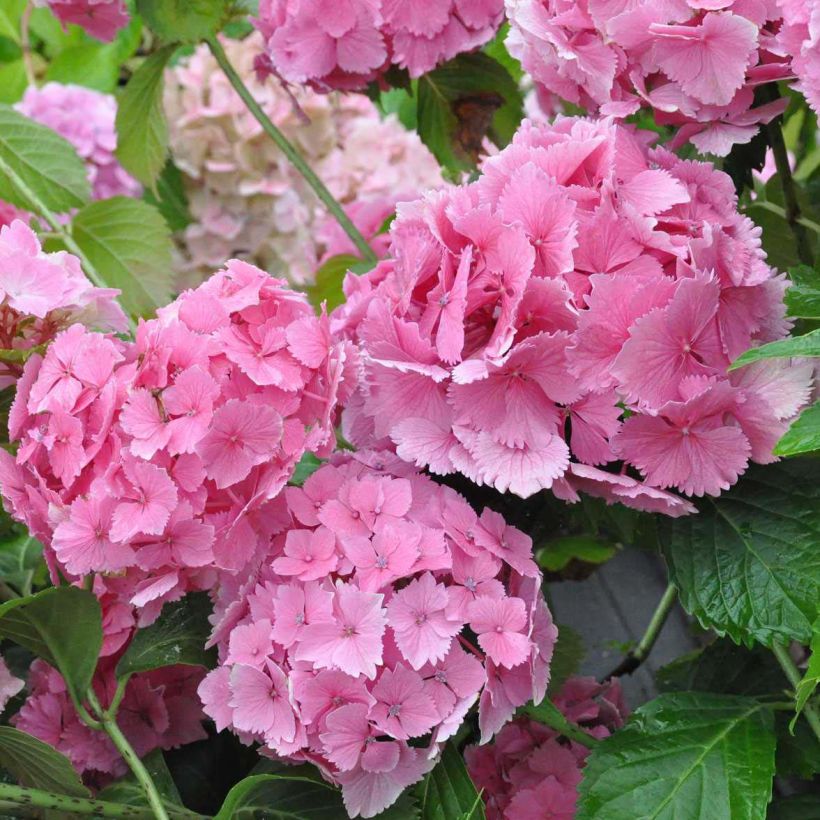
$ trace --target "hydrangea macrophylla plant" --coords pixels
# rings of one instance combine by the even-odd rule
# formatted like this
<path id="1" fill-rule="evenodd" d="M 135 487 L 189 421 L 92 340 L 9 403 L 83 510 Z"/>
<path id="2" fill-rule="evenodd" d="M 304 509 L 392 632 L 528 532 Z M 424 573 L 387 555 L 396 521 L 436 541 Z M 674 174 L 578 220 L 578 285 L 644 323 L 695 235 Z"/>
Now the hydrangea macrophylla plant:
<path id="1" fill-rule="evenodd" d="M 532 559 L 530 539 L 487 508 L 478 516 L 462 497 L 386 453 L 338 455 L 308 478 L 302 488 L 288 487 L 280 500 L 281 526 L 249 580 L 232 579 L 218 590 L 213 641 L 219 645 L 220 665 L 206 677 L 199 690 L 207 712 L 221 729 L 229 726 L 246 742 L 259 741 L 268 753 L 283 760 L 314 762 L 328 779 L 341 785 L 349 815 L 371 817 L 383 810 L 433 766 L 441 744 L 456 733 L 468 710 L 477 702 L 482 739 L 489 740 L 524 702 L 544 697 L 556 631 L 540 590 L 540 573 Z"/>
<path id="2" fill-rule="evenodd" d="M 48 6 L 64 27 L 70 24 L 81 26 L 88 34 L 102 41 L 111 42 L 119 30 L 128 24 L 130 18 L 124 0 L 34 0 L 34 5 L 41 7 Z"/>
<path id="3" fill-rule="evenodd" d="M 519 718 L 507 724 L 490 745 L 469 747 L 465 754 L 469 774 L 482 794 L 487 820 L 541 820 L 546 817 L 558 820 L 573 820 L 576 812 L 577 788 L 589 749 L 577 742 L 563 738 L 553 728 L 526 718 Z M 592 678 L 573 677 L 567 680 L 552 701 L 569 721 L 598 739 L 603 739 L 622 726 L 628 714 L 617 679 L 600 685 Z"/>
<path id="4" fill-rule="evenodd" d="M 506 45 L 538 84 L 547 91 L 596 113 L 624 117 L 645 106 L 653 109 L 657 121 L 678 128 L 670 146 L 673 150 L 690 140 L 700 152 L 724 156 L 734 144 L 750 142 L 762 123 L 768 123 L 785 110 L 787 99 L 755 106 L 755 89 L 763 84 L 792 77 L 792 68 L 777 36 L 783 13 L 776 2 L 673 0 L 638 0 L 634 2 L 592 0 L 504 0 L 511 26 Z M 803 0 L 796 0 L 795 6 L 803 7 Z"/>
<path id="5" fill-rule="evenodd" d="M 460 472 L 476 482 L 524 497 L 549 487 L 561 498 L 575 502 L 579 490 L 642 509 L 677 515 L 693 510 L 689 503 L 664 491 L 674 487 L 689 495 L 717 495 L 735 482 L 750 461 L 769 462 L 773 445 L 809 397 L 812 367 L 779 360 L 727 374 L 729 362 L 750 346 L 785 336 L 784 279 L 766 264 L 757 227 L 738 213 L 731 179 L 708 164 L 681 160 L 664 148 L 649 149 L 646 135 L 608 121 L 566 118 L 547 128 L 524 124 L 509 147 L 486 161 L 478 181 L 401 206 L 391 229 L 391 258 L 363 277 L 347 276 L 347 301 L 332 317 L 335 332 L 357 340 L 363 353 L 364 381 L 345 411 L 345 436 L 360 446 L 394 446 L 400 458 L 441 475 Z M 639 470 L 646 481 L 638 482 L 625 470 L 601 469 L 620 461 Z"/>
<path id="6" fill-rule="evenodd" d="M 11 721 L 17 729 L 40 739 L 66 755 L 76 770 L 90 786 L 101 787 L 126 773 L 127 766 L 109 736 L 88 727 L 78 716 L 63 679 L 57 670 L 38 658 L 30 667 L 27 700 Z M 203 739 L 207 736 L 202 724 L 204 717 L 196 691 L 204 673 L 200 668 L 188 666 L 170 666 L 131 676 L 118 712 L 120 728 L 137 754 L 142 757 L 157 749 L 171 749 Z M 117 681 L 114 672 L 114 658 L 102 658 L 95 676 L 94 688 L 100 702 L 107 706 L 114 697 Z"/>
<path id="7" fill-rule="evenodd" d="M 326 317 L 317 318 L 305 298 L 253 266 L 235 261 L 198 288 L 184 293 L 153 320 L 139 324 L 136 341 L 128 344 L 74 325 L 57 335 L 44 357 L 34 356 L 27 363 L 9 419 L 10 439 L 17 444 L 16 458 L 3 452 L 0 482 L 9 511 L 46 545 L 49 562 L 72 580 L 98 571 L 111 605 L 102 600 L 107 635 L 123 632 L 121 602 L 137 608 L 141 625 L 151 621 L 165 602 L 213 585 L 216 571 L 237 572 L 253 560 L 279 526 L 278 508 L 271 504 L 305 451 L 328 454 L 334 446 L 333 417 L 337 397 L 345 398 L 353 359 L 349 344 L 331 342 Z"/>
<path id="8" fill-rule="evenodd" d="M 407 70 L 412 78 L 418 77 L 460 53 L 479 47 L 491 39 L 503 19 L 503 0 L 419 0 L 409 3 L 398 0 L 350 0 L 342 4 L 321 0 L 261 0 L 256 25 L 265 38 L 265 53 L 258 63 L 261 70 L 271 71 L 290 83 L 311 85 L 321 91 L 332 89 L 361 89 L 394 66 Z"/>
<path id="9" fill-rule="evenodd" d="M 325 257 L 355 250 L 301 177 L 263 131 L 229 83 L 204 45 L 167 74 L 165 106 L 171 128 L 171 151 L 182 173 L 194 220 L 181 237 L 182 281 L 193 281 L 237 255 L 295 283 L 308 283 Z M 303 88 L 289 92 L 276 79 L 256 80 L 252 53 L 262 45 L 258 34 L 243 41 L 223 41 L 228 56 L 270 119 L 293 141 L 379 254 L 386 250 L 387 236 L 375 236 L 399 199 L 412 199 L 425 189 L 442 184 L 439 166 L 416 134 L 403 128 L 393 116 L 382 119 L 374 105 L 364 96 L 321 95 Z"/>
<path id="10" fill-rule="evenodd" d="M 119 291 L 94 287 L 86 278 L 76 257 L 63 251 L 52 253 L 43 252 L 38 236 L 22 221 L 17 219 L 0 228 L 0 349 L 23 351 L 47 344 L 60 331 L 76 322 L 105 330 L 122 331 L 127 328 L 127 320 L 116 300 Z M 15 383 L 22 373 L 22 364 L 5 360 L 0 366 L 0 388 Z"/>
<path id="11" fill-rule="evenodd" d="M 28 86 L 22 100 L 14 106 L 19 112 L 48 127 L 70 142 L 85 163 L 94 199 L 104 199 L 119 195 L 133 197 L 140 196 L 141 185 L 125 171 L 114 156 L 117 143 L 115 124 L 117 104 L 113 96 L 80 86 L 50 82 L 41 87 Z"/>
<path id="12" fill-rule="evenodd" d="M 816 0 L 777 0 L 778 6 L 782 12 L 783 20 L 778 39 L 785 51 L 792 56 L 792 68 L 799 81 L 796 87 L 805 97 L 815 112 L 820 112 L 820 3 Z"/>

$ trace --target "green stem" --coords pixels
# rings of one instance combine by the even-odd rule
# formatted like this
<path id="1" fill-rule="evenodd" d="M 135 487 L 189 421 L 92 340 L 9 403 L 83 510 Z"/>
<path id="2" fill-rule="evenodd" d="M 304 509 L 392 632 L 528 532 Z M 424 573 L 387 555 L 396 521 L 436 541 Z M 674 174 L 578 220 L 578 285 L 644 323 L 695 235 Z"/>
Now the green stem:
<path id="1" fill-rule="evenodd" d="M 157 820 L 169 820 L 169 816 L 151 776 L 127 739 L 120 729 L 110 711 L 103 710 L 95 692 L 90 687 L 86 695 L 92 708 L 99 719 L 102 728 L 108 735 L 138 781 Z"/>
<path id="2" fill-rule="evenodd" d="M 107 287 L 105 281 L 71 235 L 59 221 L 57 217 L 30 188 L 27 184 L 1 156 L 0 158 L 0 170 L 11 180 L 13 184 L 49 226 L 54 234 L 65 246 L 69 252 L 78 257 L 88 278 L 95 286 L 103 288 Z M 130 317 L 128 319 L 132 332 L 136 331 L 136 325 Z"/>
<path id="3" fill-rule="evenodd" d="M 813 254 L 809 237 L 805 227 L 801 222 L 801 210 L 797 195 L 797 189 L 793 178 L 787 150 L 781 128 L 781 117 L 779 117 L 765 126 L 769 143 L 772 150 L 784 200 L 786 219 L 795 238 L 797 251 L 800 261 L 807 265 L 813 266 Z M 771 89 L 766 88 L 765 92 L 771 101 L 777 100 L 779 96 L 776 85 Z"/>
<path id="4" fill-rule="evenodd" d="M 207 44 L 220 67 L 242 100 L 268 136 L 272 139 L 292 164 L 302 175 L 343 229 L 366 261 L 376 264 L 378 258 L 366 240 L 344 211 L 342 207 L 325 185 L 283 133 L 276 127 L 257 102 L 232 65 L 219 40 L 213 35 L 206 40 Z"/>
<path id="5" fill-rule="evenodd" d="M 594 749 L 600 740 L 589 734 L 576 724 L 569 721 L 547 697 L 538 705 L 528 705 L 521 708 L 520 712 L 526 714 L 539 722 L 549 726 L 554 729 L 561 735 L 590 749 Z"/>
<path id="6" fill-rule="evenodd" d="M 674 585 L 669 584 L 652 616 L 648 626 L 643 636 L 636 645 L 607 677 L 607 679 L 633 673 L 649 655 L 677 599 L 677 592 Z"/>
<path id="7" fill-rule="evenodd" d="M 802 677 L 796 665 L 792 659 L 786 646 L 775 642 L 771 648 L 784 673 L 792 686 L 796 689 L 801 681 Z M 803 708 L 802 713 L 815 735 L 820 741 L 820 714 L 813 703 L 807 702 Z"/>
<path id="8" fill-rule="evenodd" d="M 139 818 L 143 820 L 152 820 L 154 813 L 137 807 L 86 798 L 55 794 L 37 789 L 32 789 L 0 782 L 0 803 L 3 807 L 24 808 L 35 808 L 75 815 L 90 815 L 100 817 L 123 818 Z"/>

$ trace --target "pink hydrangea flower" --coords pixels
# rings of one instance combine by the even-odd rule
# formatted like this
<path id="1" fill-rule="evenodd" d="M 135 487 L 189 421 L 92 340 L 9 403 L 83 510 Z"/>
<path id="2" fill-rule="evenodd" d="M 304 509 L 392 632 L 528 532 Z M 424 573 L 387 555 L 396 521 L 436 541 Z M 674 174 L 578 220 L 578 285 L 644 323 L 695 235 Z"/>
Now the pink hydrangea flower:
<path id="1" fill-rule="evenodd" d="M 74 322 L 81 322 L 100 329 L 121 331 L 126 329 L 127 321 L 115 298 L 119 291 L 93 287 L 83 273 L 78 258 L 66 252 L 45 253 L 36 235 L 22 220 L 16 219 L 0 228 L 0 348 L 26 350 L 47 344 L 57 332 Z M 22 368 L 14 363 L 3 363 L 0 367 L 0 386 L 4 387 L 14 383 L 22 375 Z M 64 461 L 63 469 L 72 469 L 64 462 L 68 452 L 57 437 L 53 440 L 57 448 L 56 457 Z M 62 426 L 71 422 L 57 419 L 53 424 Z M 70 431 L 63 429 L 67 443 L 71 438 Z"/>
<path id="2" fill-rule="evenodd" d="M 778 37 L 779 43 L 792 58 L 792 68 L 799 81 L 797 87 L 804 95 L 815 112 L 820 111 L 820 4 L 815 0 L 777 0 L 777 4 L 784 18 Z"/>
<path id="3" fill-rule="evenodd" d="M 468 747 L 465 756 L 469 774 L 482 794 L 487 820 L 539 820 L 544 817 L 573 820 L 576 813 L 577 789 L 589 750 L 577 742 L 560 739 L 556 731 L 545 725 L 521 717 L 506 725 L 489 745 Z M 617 680 L 598 685 L 593 678 L 569 678 L 554 698 L 554 703 L 567 718 L 600 740 L 622 726 L 628 713 Z"/>
<path id="4" fill-rule="evenodd" d="M 102 41 L 111 42 L 119 30 L 128 24 L 130 18 L 124 0 L 34 0 L 35 6 L 49 7 L 54 14 L 64 25 L 73 24 L 81 26 L 88 34 Z"/>
<path id="5" fill-rule="evenodd" d="M 179 237 L 181 249 L 178 278 L 184 285 L 195 284 L 230 258 L 240 257 L 296 284 L 309 283 L 324 260 L 339 254 L 358 254 L 354 246 L 299 174 L 264 133 L 230 85 L 205 45 L 167 73 L 165 103 L 170 129 L 171 152 L 182 173 L 193 221 Z M 254 69 L 254 55 L 263 48 L 262 36 L 256 33 L 242 41 L 227 39 L 222 41 L 229 58 L 267 115 L 293 141 L 379 255 L 387 250 L 388 236 L 379 232 L 399 201 L 413 198 L 423 190 L 444 184 L 438 164 L 415 132 L 405 129 L 394 116 L 383 117 L 364 95 L 320 94 L 305 88 L 286 89 L 275 77 L 260 82 Z"/>
<path id="6" fill-rule="evenodd" d="M 123 605 L 135 608 L 141 625 L 152 621 L 162 606 L 192 590 L 212 588 L 220 571 L 229 574 L 241 572 L 285 525 L 283 500 L 277 498 L 305 451 L 327 456 L 334 446 L 335 401 L 351 392 L 356 359 L 350 343 L 330 341 L 327 317 L 318 318 L 305 298 L 253 266 L 235 261 L 196 290 L 184 293 L 155 319 L 139 324 L 136 341 L 126 343 L 75 324 L 58 334 L 43 357 L 33 355 L 24 370 L 10 417 L 9 433 L 17 445 L 16 457 L 3 453 L 0 483 L 8 510 L 45 544 L 48 558 L 71 580 L 102 572 L 103 589 Z M 301 581 L 323 577 L 336 566 L 335 535 L 321 527 L 305 544 L 292 532 L 283 558 L 292 565 L 279 568 Z M 43 254 L 37 263 L 58 281 L 62 268 Z M 222 341 L 229 335 L 244 339 L 242 357 Z M 274 335 L 281 340 L 275 358 L 267 358 L 266 340 Z M 0 240 L 29 230 L 17 222 L 0 233 Z M 247 366 L 247 359 L 266 360 L 264 370 Z M 19 297 L 31 302 L 38 293 L 32 289 Z"/>
<path id="7" fill-rule="evenodd" d="M 104 199 L 116 196 L 139 197 L 142 187 L 120 165 L 114 154 L 117 144 L 115 125 L 117 105 L 113 96 L 80 86 L 50 82 L 41 87 L 28 86 L 22 100 L 14 106 L 18 111 L 54 131 L 71 143 L 85 163 L 94 199 Z M 102 6 L 91 3 L 90 9 L 96 9 Z"/>
<path id="8" fill-rule="evenodd" d="M 486 740 L 527 700 L 540 701 L 546 689 L 556 630 L 540 591 L 540 577 L 533 562 L 526 575 L 518 571 L 524 556 L 498 547 L 499 558 L 478 544 L 482 521 L 459 494 L 406 467 L 383 451 L 335 455 L 300 488 L 287 489 L 280 533 L 274 533 L 266 553 L 260 553 L 246 581 L 220 584 L 216 593 L 213 642 L 219 647 L 220 665 L 206 676 L 199 690 L 207 713 L 222 727 L 231 727 L 243 740 L 263 743 L 266 754 L 288 761 L 313 761 L 329 780 L 341 786 L 349 815 L 371 817 L 393 803 L 403 789 L 420 779 L 434 763 L 442 744 L 457 731 L 469 710 L 479 701 L 479 720 Z M 492 530 L 505 541 L 518 544 L 531 555 L 531 543 L 523 533 L 505 525 Z M 485 700 L 487 689 L 508 688 L 509 698 Z M 464 533 L 465 522 L 475 521 L 476 537 Z M 479 633 L 477 647 L 470 642 L 468 626 Z M 320 563 L 324 571 L 312 573 L 312 564 Z"/>
<path id="9" fill-rule="evenodd" d="M 762 124 L 769 122 L 785 110 L 786 100 L 754 106 L 755 87 L 792 76 L 792 65 L 782 46 L 783 3 L 730 0 L 709 3 L 642 0 L 625 3 L 606 0 L 504 0 L 511 26 L 507 41 L 511 53 L 521 60 L 545 98 L 554 95 L 594 112 L 623 118 L 646 106 L 652 109 L 658 122 L 676 127 L 672 148 L 691 141 L 700 152 L 726 156 L 734 144 L 750 142 Z M 798 55 L 802 51 L 801 34 L 791 38 Z M 794 0 L 802 15 L 805 4 Z"/>
<path id="10" fill-rule="evenodd" d="M 63 679 L 57 670 L 38 658 L 30 667 L 27 700 L 11 721 L 16 728 L 47 743 L 67 756 L 76 770 L 88 783 L 101 787 L 125 774 L 129 768 L 107 735 L 86 726 L 77 715 Z M 204 717 L 196 690 L 203 676 L 202 669 L 188 666 L 171 666 L 146 673 L 138 673 L 130 678 L 118 712 L 118 724 L 138 755 L 143 757 L 156 749 L 171 749 L 208 737 L 202 725 Z M 117 680 L 115 674 L 116 656 L 101 659 L 92 684 L 103 707 L 110 703 L 116 690 Z"/>
<path id="11" fill-rule="evenodd" d="M 4 710 L 9 700 L 20 692 L 24 688 L 25 682 L 11 673 L 4 659 L 0 655 L 0 713 Z"/>
<path id="12" fill-rule="evenodd" d="M 473 481 L 526 498 L 546 488 L 568 502 L 579 501 L 579 491 L 640 509 L 682 516 L 695 508 L 668 489 L 691 495 L 718 494 L 732 485 L 751 460 L 765 463 L 793 413 L 810 399 L 811 365 L 780 360 L 729 374 L 729 363 L 748 348 L 785 336 L 784 277 L 769 267 L 760 244 L 760 229 L 739 213 L 731 180 L 708 163 L 681 160 L 663 148 L 650 148 L 651 137 L 607 119 L 560 118 L 547 127 L 525 122 L 509 147 L 484 162 L 479 180 L 402 204 L 391 228 L 391 257 L 363 276 L 348 275 L 344 286 L 348 301 L 330 317 L 334 333 L 359 343 L 364 376 L 342 415 L 345 437 L 359 447 L 391 447 L 402 460 L 442 475 L 460 473 Z M 527 576 L 533 570 L 527 548 L 504 536 L 504 522 L 487 511 L 479 526 L 467 521 L 477 544 Z M 782 406 L 770 384 L 784 391 Z"/>
<path id="13" fill-rule="evenodd" d="M 393 66 L 406 69 L 414 79 L 460 53 L 480 47 L 491 38 L 503 19 L 503 0 L 418 0 L 410 4 L 399 0 L 350 0 L 342 4 L 319 0 L 261 0 L 256 26 L 265 38 L 265 50 L 258 62 L 260 68 L 276 74 L 291 83 L 311 85 L 320 90 L 337 89 L 361 89 Z"/>

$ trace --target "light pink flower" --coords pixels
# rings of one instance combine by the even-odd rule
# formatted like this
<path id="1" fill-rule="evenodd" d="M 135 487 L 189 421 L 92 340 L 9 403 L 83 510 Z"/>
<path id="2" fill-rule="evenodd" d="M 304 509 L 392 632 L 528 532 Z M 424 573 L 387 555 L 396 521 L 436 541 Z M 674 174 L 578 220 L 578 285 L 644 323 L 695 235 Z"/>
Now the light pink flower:
<path id="1" fill-rule="evenodd" d="M 312 532 L 305 530 L 292 530 L 288 533 L 285 541 L 284 554 L 273 562 L 273 568 L 279 574 L 285 576 L 293 576 L 302 581 L 318 580 L 329 575 L 335 570 L 338 563 L 338 557 L 336 553 L 336 535 L 322 526 Z"/>
<path id="2" fill-rule="evenodd" d="M 376 702 L 371 711 L 372 717 L 379 729 L 394 738 L 403 740 L 424 735 L 436 722 L 435 712 L 432 700 L 424 691 L 424 683 L 420 675 L 399 663 L 392 669 L 384 669 L 372 690 Z"/>
<path id="3" fill-rule="evenodd" d="M 233 710 L 232 720 L 237 729 L 260 735 L 270 742 L 275 743 L 292 741 L 295 735 L 295 714 L 289 699 L 286 676 L 275 663 L 268 661 L 265 665 L 264 671 L 251 666 L 239 665 L 234 666 L 230 674 L 231 706 Z"/>
<path id="4" fill-rule="evenodd" d="M 527 620 L 524 602 L 516 598 L 497 599 L 480 596 L 468 606 L 468 614 L 471 628 L 476 632 L 480 646 L 494 662 L 509 669 L 527 660 L 529 646 L 529 638 L 521 632 L 526 626 Z"/>

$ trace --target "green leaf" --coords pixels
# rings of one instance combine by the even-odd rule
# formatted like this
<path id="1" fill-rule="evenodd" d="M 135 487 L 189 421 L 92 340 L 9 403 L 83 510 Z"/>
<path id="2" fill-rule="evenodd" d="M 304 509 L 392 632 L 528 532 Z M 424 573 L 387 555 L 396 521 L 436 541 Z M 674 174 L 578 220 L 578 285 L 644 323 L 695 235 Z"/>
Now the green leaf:
<path id="1" fill-rule="evenodd" d="M 22 97 L 28 84 L 24 63 L 22 59 L 16 59 L 16 60 L 0 65 L 0 104 L 11 104 L 19 101 Z"/>
<path id="2" fill-rule="evenodd" d="M 165 605 L 160 615 L 153 624 L 136 632 L 128 648 L 118 664 L 116 671 L 118 677 L 172 665 L 181 664 L 211 668 L 215 663 L 215 653 L 204 648 L 211 630 L 208 618 L 213 609 L 207 593 L 190 593 L 180 601 Z"/>
<path id="3" fill-rule="evenodd" d="M 811 452 L 820 449 L 820 401 L 804 409 L 800 415 L 791 425 L 787 431 L 774 447 L 773 454 L 781 456 L 789 456 Z"/>
<path id="4" fill-rule="evenodd" d="M 23 590 L 42 562 L 42 544 L 33 537 L 27 534 L 22 534 L 0 544 L 0 575 L 6 583 L 10 584 L 19 591 Z"/>
<path id="5" fill-rule="evenodd" d="M 119 59 L 115 49 L 105 44 L 88 45 L 84 44 L 65 49 L 59 53 L 51 63 L 46 71 L 45 80 L 68 84 L 77 84 L 106 93 L 111 93 L 117 88 L 120 66 Z"/>
<path id="6" fill-rule="evenodd" d="M 583 641 L 579 633 L 565 624 L 558 624 L 558 638 L 555 645 L 550 665 L 550 678 L 548 694 L 553 694 L 559 691 L 567 679 L 578 672 L 585 653 Z"/>
<path id="7" fill-rule="evenodd" d="M 327 305 L 327 310 L 330 311 L 344 302 L 345 298 L 342 288 L 343 281 L 346 274 L 355 265 L 362 263 L 363 259 L 349 254 L 340 254 L 330 258 L 317 270 L 314 283 L 307 288 L 308 299 L 318 309 L 324 301 Z"/>
<path id="8" fill-rule="evenodd" d="M 148 57 L 130 79 L 119 99 L 116 120 L 117 142 L 116 156 L 124 168 L 147 187 L 152 187 L 165 164 L 168 150 L 168 127 L 163 108 L 164 70 L 175 50 L 176 46 L 166 46 Z"/>
<path id="9" fill-rule="evenodd" d="M 625 727 L 599 743 L 588 758 L 579 789 L 579 807 L 576 820 L 727 820 L 763 820 L 772 791 L 775 745 L 772 715 L 752 699 L 702 693 L 664 694 L 636 710 Z"/>
<path id="10" fill-rule="evenodd" d="M 310 452 L 306 452 L 302 457 L 297 465 L 291 478 L 288 483 L 293 486 L 302 486 L 307 479 L 322 466 L 323 462 Z"/>
<path id="11" fill-rule="evenodd" d="M 89 789 L 84 786 L 69 759 L 48 744 L 28 734 L 8 726 L 0 726 L 0 766 L 14 776 L 21 785 L 63 795 L 86 797 L 90 795 Z"/>
<path id="12" fill-rule="evenodd" d="M 231 4 L 225 0 L 136 0 L 138 12 L 153 31 L 167 42 L 195 43 L 217 32 L 230 15 Z"/>
<path id="13" fill-rule="evenodd" d="M 282 773 L 254 775 L 246 778 L 231 789 L 214 820 L 240 820 L 244 818 L 264 818 L 268 820 L 338 820 L 347 816 L 339 791 L 321 779 L 314 769 L 305 765 Z"/>
<path id="14" fill-rule="evenodd" d="M 820 328 L 804 335 L 785 339 L 769 343 L 745 352 L 730 365 L 729 369 L 733 370 L 757 361 L 775 358 L 810 357 L 820 356 Z"/>
<path id="15" fill-rule="evenodd" d="M 796 714 L 790 725 L 790 729 L 794 731 L 795 722 L 809 699 L 814 693 L 820 681 L 820 618 L 814 623 L 814 632 L 811 642 L 811 657 L 805 673 L 796 690 Z"/>
<path id="16" fill-rule="evenodd" d="M 14 348 L 12 349 L 0 349 L 0 361 L 8 363 L 20 364 L 24 363 L 35 354 L 42 354 L 45 349 L 45 345 L 39 345 L 35 348 L 21 349 Z"/>
<path id="17" fill-rule="evenodd" d="M 820 274 L 807 266 L 801 265 L 789 270 L 789 276 L 791 283 L 785 294 L 785 299 L 788 315 L 795 318 L 820 319 Z"/>
<path id="18" fill-rule="evenodd" d="M 462 757 L 452 743 L 447 743 L 438 763 L 426 776 L 416 791 L 421 810 L 421 820 L 479 820 L 484 818 L 483 804 L 471 779 L 468 774 Z"/>
<path id="19" fill-rule="evenodd" d="M 682 605 L 706 627 L 747 645 L 755 641 L 771 646 L 774 641 L 797 640 L 808 644 L 820 601 L 820 552 L 817 548 L 820 528 L 820 485 L 817 461 L 805 459 L 752 468 L 733 489 L 718 498 L 701 501 L 699 515 L 659 522 L 660 538 L 672 581 L 678 588 Z"/>
<path id="20" fill-rule="evenodd" d="M 49 210 L 56 213 L 63 213 L 83 205 L 89 200 L 90 192 L 85 166 L 71 144 L 50 129 L 31 120 L 8 107 L 0 105 L 0 198 L 25 210 L 36 212 L 36 208 L 16 186 L 12 176 L 16 175 Z M 11 176 L 4 172 L 3 165 L 8 166 Z"/>
<path id="21" fill-rule="evenodd" d="M 562 570 L 573 560 L 577 560 L 593 564 L 601 564 L 608 560 L 615 554 L 616 550 L 614 546 L 592 536 L 584 535 L 566 536 L 557 538 L 549 542 L 539 549 L 536 554 L 536 561 L 542 568 L 554 572 Z"/>
<path id="22" fill-rule="evenodd" d="M 23 10 L 27 4 L 27 0 L 4 0 L 0 5 L 0 35 L 8 37 L 18 44 L 21 42 L 21 38 L 20 21 Z"/>
<path id="23" fill-rule="evenodd" d="M 0 635 L 19 644 L 45 660 L 60 671 L 75 702 L 81 702 L 91 682 L 103 638 L 101 609 L 98 600 L 91 592 L 74 587 L 59 587 L 48 589 L 31 597 L 12 600 L 0 606 Z"/>
<path id="24" fill-rule="evenodd" d="M 189 204 L 183 181 L 182 174 L 169 158 L 156 182 L 156 195 L 149 189 L 145 190 L 143 197 L 148 203 L 157 207 L 168 225 L 171 231 L 176 232 L 184 230 L 193 220 L 189 210 Z"/>
<path id="25" fill-rule="evenodd" d="M 81 210 L 72 221 L 71 230 L 75 240 L 109 286 L 120 289 L 122 305 L 133 314 L 150 314 L 158 307 L 170 301 L 172 273 L 172 243 L 168 226 L 157 209 L 143 201 L 121 197 L 93 202 Z"/>
<path id="26" fill-rule="evenodd" d="M 507 145 L 523 116 L 523 100 L 517 84 L 505 67 L 488 55 L 480 52 L 463 54 L 418 79 L 417 91 L 418 134 L 443 166 L 453 171 L 474 169 L 484 139 L 487 135 L 499 146 Z"/>

